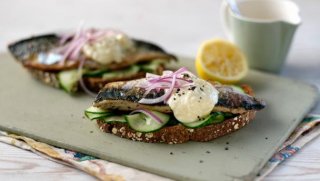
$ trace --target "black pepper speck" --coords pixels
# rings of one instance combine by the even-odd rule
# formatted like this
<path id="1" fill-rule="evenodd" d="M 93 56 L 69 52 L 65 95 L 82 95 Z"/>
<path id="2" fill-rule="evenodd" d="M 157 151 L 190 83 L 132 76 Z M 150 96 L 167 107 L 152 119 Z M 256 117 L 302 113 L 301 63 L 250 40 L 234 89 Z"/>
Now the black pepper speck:
<path id="1" fill-rule="evenodd" d="M 183 74 L 183 78 L 188 78 L 191 77 L 187 74 Z"/>

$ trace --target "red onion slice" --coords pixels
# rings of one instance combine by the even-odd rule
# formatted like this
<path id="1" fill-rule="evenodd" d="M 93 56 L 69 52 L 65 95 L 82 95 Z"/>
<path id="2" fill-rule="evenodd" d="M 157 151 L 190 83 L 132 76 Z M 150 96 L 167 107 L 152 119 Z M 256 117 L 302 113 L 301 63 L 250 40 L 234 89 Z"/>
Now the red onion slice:
<path id="1" fill-rule="evenodd" d="M 138 86 L 146 89 L 142 99 L 138 102 L 140 103 L 145 104 L 155 104 L 161 102 L 162 102 L 166 103 L 169 99 L 171 97 L 172 93 L 175 88 L 180 88 L 192 85 L 193 81 L 192 80 L 181 77 L 183 73 L 188 72 L 187 68 L 183 67 L 174 72 L 170 71 L 164 71 L 163 75 L 161 76 L 156 75 L 152 74 L 147 74 L 146 77 L 146 82 Z M 155 90 L 158 91 L 162 89 L 166 90 L 165 91 L 165 94 L 157 98 L 153 99 L 146 99 L 145 97 L 149 94 L 151 90 Z"/>
<path id="2" fill-rule="evenodd" d="M 163 124 L 163 122 L 160 118 L 150 111 L 145 109 L 137 109 L 139 110 L 135 110 L 130 113 L 131 114 L 139 112 L 144 114 L 150 117 L 155 120 L 161 124 Z"/>
<path id="3" fill-rule="evenodd" d="M 87 39 L 85 38 L 81 39 L 77 42 L 77 45 L 74 49 L 70 56 L 70 59 L 73 60 L 77 59 L 77 58 L 80 54 L 80 52 L 82 48 L 85 44 L 87 41 Z"/>
<path id="4" fill-rule="evenodd" d="M 62 45 L 66 43 L 68 39 L 72 38 L 74 35 L 72 34 L 62 34 L 60 39 L 59 44 Z"/>
<path id="5" fill-rule="evenodd" d="M 83 68 L 85 60 L 84 58 L 81 58 L 81 61 L 78 68 L 78 73 L 80 77 L 79 78 L 79 82 L 82 89 L 89 95 L 93 97 L 96 97 L 97 94 L 89 90 L 86 86 L 83 80 L 83 76 L 82 78 L 83 72 L 82 73 L 83 69 Z"/>
<path id="6" fill-rule="evenodd" d="M 148 99 L 144 98 L 140 99 L 139 103 L 144 104 L 156 104 L 161 102 L 165 102 L 164 101 L 166 97 L 166 94 L 165 94 L 161 96 L 153 99 Z"/>
<path id="7" fill-rule="evenodd" d="M 167 96 L 165 98 L 164 102 L 166 103 L 171 96 L 176 82 L 176 75 L 173 75 L 172 82 L 172 84 L 167 93 L 166 92 Z"/>
<path id="8" fill-rule="evenodd" d="M 175 86 L 176 75 L 173 75 L 171 86 L 170 85 L 169 90 L 166 91 L 165 94 L 159 97 L 154 99 L 150 99 L 142 98 L 139 102 L 139 103 L 146 104 L 153 104 L 161 102 L 166 102 L 170 97 L 172 93 Z"/>

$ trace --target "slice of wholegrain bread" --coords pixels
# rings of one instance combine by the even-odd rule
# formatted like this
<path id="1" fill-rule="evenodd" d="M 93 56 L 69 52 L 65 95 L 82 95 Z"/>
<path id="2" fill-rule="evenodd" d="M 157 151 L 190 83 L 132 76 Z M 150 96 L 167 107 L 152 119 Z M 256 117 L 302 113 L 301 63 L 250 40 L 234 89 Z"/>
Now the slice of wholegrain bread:
<path id="1" fill-rule="evenodd" d="M 97 120 L 97 123 L 100 129 L 104 132 L 113 134 L 120 137 L 130 139 L 136 141 L 146 142 L 151 143 L 158 143 L 177 144 L 192 141 L 206 142 L 225 135 L 235 131 L 247 125 L 250 121 L 254 119 L 256 111 L 249 111 L 247 112 L 232 118 L 226 120 L 221 123 L 216 124 L 212 124 L 204 127 L 191 129 L 179 124 L 172 126 L 166 126 L 159 130 L 151 133 L 144 133 L 138 132 L 132 129 L 125 123 L 105 123 L 101 120 Z"/>

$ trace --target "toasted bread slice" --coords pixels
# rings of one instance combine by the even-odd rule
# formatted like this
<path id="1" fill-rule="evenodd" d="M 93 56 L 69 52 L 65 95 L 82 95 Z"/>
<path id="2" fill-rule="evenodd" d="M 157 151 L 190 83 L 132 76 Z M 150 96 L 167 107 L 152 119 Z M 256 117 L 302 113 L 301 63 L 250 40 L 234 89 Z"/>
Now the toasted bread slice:
<path id="1" fill-rule="evenodd" d="M 52 33 L 54 34 L 48 34 L 36 36 L 14 42 L 8 45 L 8 49 L 15 59 L 25 67 L 35 78 L 48 85 L 58 88 L 60 87 L 58 76 L 60 72 L 71 70 L 75 70 L 79 68 L 81 62 L 80 58 L 72 60 L 66 59 L 64 63 L 58 62 L 51 64 L 44 64 L 38 56 L 43 54 L 47 55 L 51 52 L 54 52 L 66 46 L 71 39 L 63 43 L 59 42 L 64 38 L 59 34 Z M 108 70 L 112 72 L 121 71 L 135 65 L 151 63 L 152 61 L 161 59 L 163 62 L 161 66 L 159 64 L 159 72 L 152 70 L 153 73 L 161 74 L 165 64 L 177 59 L 173 54 L 168 53 L 156 44 L 150 42 L 131 38 L 134 45 L 134 51 L 130 52 L 127 52 L 120 62 L 113 61 L 107 64 L 102 64 L 95 61 L 90 57 L 86 56 L 82 51 L 81 55 L 85 58 L 83 69 L 92 71 L 101 70 Z M 97 78 L 89 77 L 84 77 L 83 79 L 89 90 L 97 92 L 101 89 L 104 84 L 115 81 L 122 81 L 145 77 L 146 72 L 140 71 L 126 75 L 122 75 L 104 78 L 96 77 Z M 72 91 L 67 91 L 72 93 L 80 89 L 73 81 L 72 87 Z"/>
<path id="2" fill-rule="evenodd" d="M 176 125 L 172 126 L 167 126 L 155 132 L 148 133 L 144 133 L 138 132 L 132 129 L 125 123 L 115 123 L 109 124 L 104 122 L 100 120 L 97 120 L 97 124 L 102 131 L 113 134 L 120 137 L 130 139 L 134 141 L 138 141 L 152 143 L 160 143 L 175 144 L 184 143 L 189 141 L 193 141 L 206 142 L 225 135 L 235 131 L 247 125 L 250 121 L 254 119 L 256 111 L 249 111 L 247 112 L 232 118 L 225 120 L 221 123 L 217 124 L 212 124 L 204 127 L 191 129 L 186 127 L 181 124 Z"/>

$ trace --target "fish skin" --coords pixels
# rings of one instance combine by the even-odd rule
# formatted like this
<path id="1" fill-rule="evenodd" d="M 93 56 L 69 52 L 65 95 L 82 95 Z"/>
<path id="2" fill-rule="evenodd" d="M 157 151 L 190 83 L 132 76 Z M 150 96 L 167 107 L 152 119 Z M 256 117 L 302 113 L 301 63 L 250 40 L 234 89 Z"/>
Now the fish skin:
<path id="1" fill-rule="evenodd" d="M 33 56 L 41 52 L 46 52 L 51 49 L 57 46 L 59 41 L 59 37 L 57 35 L 53 34 L 47 34 L 45 35 L 44 35 L 32 37 L 15 42 L 8 45 L 8 48 L 11 53 L 18 61 L 25 62 L 29 60 Z"/>
<path id="2" fill-rule="evenodd" d="M 264 108 L 265 106 L 265 102 L 256 98 L 255 97 L 244 94 L 239 93 L 234 91 L 227 86 L 223 86 L 219 85 L 214 87 L 219 91 L 219 95 L 218 102 L 216 105 L 216 106 L 227 107 L 231 109 L 234 108 L 242 108 L 246 110 L 260 110 Z"/>
<path id="3" fill-rule="evenodd" d="M 117 109 L 121 110 L 126 111 L 134 110 L 138 108 L 143 108 L 166 113 L 173 112 L 168 105 L 161 103 L 154 105 L 150 105 L 140 104 L 139 101 L 143 98 L 145 93 L 145 89 L 137 86 L 143 79 L 138 79 L 138 80 L 123 82 L 115 82 L 107 84 L 105 86 L 98 94 L 94 102 L 94 106 L 100 107 L 106 109 Z M 262 110 L 265 106 L 265 102 L 249 95 L 236 92 L 230 87 L 226 86 L 213 84 L 214 87 L 219 91 L 218 102 L 212 111 L 230 112 L 236 114 L 241 113 L 252 110 Z M 144 97 L 150 99 L 159 97 L 164 94 L 164 90 L 160 90 L 159 92 L 153 90 Z"/>
<path id="4" fill-rule="evenodd" d="M 114 82 L 107 84 L 106 85 L 99 93 L 95 101 L 96 102 L 100 102 L 100 101 L 109 99 L 112 100 L 125 100 L 133 102 L 139 102 L 144 96 L 145 91 L 144 89 L 137 86 L 138 83 L 139 85 L 139 81 L 135 80 L 131 81 L 125 82 L 124 81 L 118 82 Z M 160 90 L 160 92 L 156 92 L 155 90 L 151 90 L 150 93 L 147 94 L 145 98 L 151 99 L 159 97 L 163 95 L 164 94 L 164 90 Z"/>

